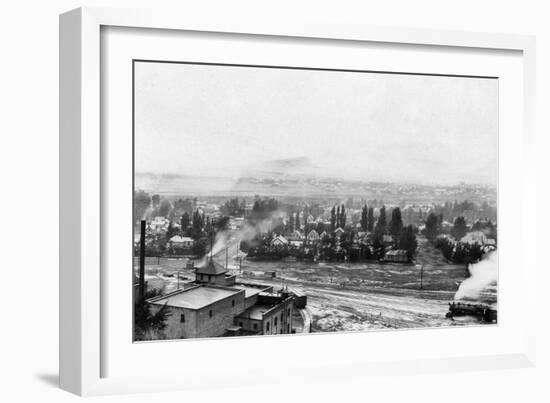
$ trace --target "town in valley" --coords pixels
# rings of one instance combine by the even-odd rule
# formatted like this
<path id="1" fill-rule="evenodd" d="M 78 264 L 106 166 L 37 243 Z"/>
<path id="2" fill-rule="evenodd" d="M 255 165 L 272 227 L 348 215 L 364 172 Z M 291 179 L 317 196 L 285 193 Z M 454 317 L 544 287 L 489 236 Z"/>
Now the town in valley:
<path id="1" fill-rule="evenodd" d="M 288 336 L 321 333 L 496 325 L 498 309 L 498 162 L 499 82 L 497 78 L 378 72 L 367 69 L 315 68 L 137 60 L 133 62 L 133 178 L 132 247 L 133 341 L 170 340 L 222 337 Z"/>
<path id="2" fill-rule="evenodd" d="M 135 190 L 134 197 L 135 240 L 134 250 L 135 340 L 178 339 L 204 337 L 261 335 L 452 326 L 496 322 L 496 265 L 486 269 L 495 271 L 495 277 L 459 290 L 461 283 L 473 280 L 471 267 L 494 260 L 487 257 L 496 255 L 497 243 L 496 190 L 490 187 L 461 184 L 453 186 L 401 185 L 386 183 L 347 183 L 343 180 L 334 180 L 334 190 L 321 185 L 323 195 L 297 196 L 289 189 L 303 184 L 279 178 L 269 181 L 247 178 L 247 182 L 268 182 L 275 196 L 239 194 L 238 183 L 234 192 L 225 196 L 159 193 L 149 190 Z M 337 191 L 356 190 L 359 185 L 366 196 L 338 195 Z"/>

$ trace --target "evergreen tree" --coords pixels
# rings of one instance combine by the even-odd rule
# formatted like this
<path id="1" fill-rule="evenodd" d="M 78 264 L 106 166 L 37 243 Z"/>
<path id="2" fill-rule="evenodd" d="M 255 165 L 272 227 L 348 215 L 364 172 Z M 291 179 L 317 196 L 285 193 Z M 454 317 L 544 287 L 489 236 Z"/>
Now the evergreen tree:
<path id="1" fill-rule="evenodd" d="M 364 205 L 364 206 L 362 209 L 360 223 L 361 227 L 363 231 L 367 231 L 368 229 L 368 209 L 366 205 Z"/>
<path id="2" fill-rule="evenodd" d="M 331 221 L 330 219 L 331 224 L 331 228 L 330 229 L 333 233 L 336 228 L 336 209 L 334 205 L 331 210 Z"/>
<path id="3" fill-rule="evenodd" d="M 383 234 L 385 234 L 387 228 L 386 215 L 386 209 L 384 205 L 380 208 L 380 214 L 376 223 L 375 231 L 377 231 Z"/>
<path id="4" fill-rule="evenodd" d="M 383 238 L 386 231 L 386 219 L 385 206 L 380 207 L 380 214 L 374 228 L 373 235 L 373 244 L 374 248 L 378 250 L 378 254 L 380 257 L 383 253 L 383 245 L 384 247 Z"/>
<path id="5" fill-rule="evenodd" d="M 182 234 L 184 234 L 188 227 L 190 223 L 190 218 L 188 213 L 186 211 L 181 217 L 180 221 L 181 229 Z"/>
<path id="6" fill-rule="evenodd" d="M 343 203 L 341 206 L 339 220 L 339 227 L 344 228 L 345 228 L 346 222 L 346 216 L 345 207 Z"/>
<path id="7" fill-rule="evenodd" d="M 441 216 L 437 216 L 432 213 L 430 213 L 425 223 L 425 228 L 424 233 L 427 238 L 432 241 L 441 233 Z"/>
<path id="8" fill-rule="evenodd" d="M 135 340 L 143 340 L 148 339 L 150 333 L 156 334 L 156 338 L 161 335 L 166 326 L 166 320 L 171 316 L 171 312 L 165 303 L 156 313 L 152 313 L 150 308 L 151 304 L 147 303 L 147 299 L 161 295 L 160 291 L 156 289 L 146 291 L 144 296 L 134 301 L 134 334 Z"/>
<path id="9" fill-rule="evenodd" d="M 455 220 L 453 226 L 451 230 L 451 235 L 458 241 L 462 239 L 466 234 L 468 230 L 468 229 L 465 218 L 462 216 L 458 216 Z"/>
<path id="10" fill-rule="evenodd" d="M 375 219 L 374 218 L 374 211 L 373 207 L 369 207 L 368 209 L 367 220 L 367 229 L 370 233 L 371 232 L 373 231 Z"/>
<path id="11" fill-rule="evenodd" d="M 399 207 L 397 207 L 392 210 L 391 217 L 391 219 L 389 227 L 389 231 L 396 241 L 398 240 L 400 235 L 403 228 L 403 224 L 401 212 Z"/>
<path id="12" fill-rule="evenodd" d="M 192 225 L 193 231 L 196 235 L 197 236 L 203 231 L 204 225 L 204 221 L 203 216 L 197 209 L 193 214 L 193 220 Z"/>
<path id="13" fill-rule="evenodd" d="M 408 258 L 411 259 L 416 251 L 418 244 L 414 230 L 413 226 L 410 225 L 403 228 L 403 229 L 400 233 L 399 240 L 398 244 L 400 249 L 406 250 Z"/>
<path id="14" fill-rule="evenodd" d="M 294 231 L 294 214 L 295 213 L 291 212 L 288 217 L 287 230 L 290 232 Z"/>

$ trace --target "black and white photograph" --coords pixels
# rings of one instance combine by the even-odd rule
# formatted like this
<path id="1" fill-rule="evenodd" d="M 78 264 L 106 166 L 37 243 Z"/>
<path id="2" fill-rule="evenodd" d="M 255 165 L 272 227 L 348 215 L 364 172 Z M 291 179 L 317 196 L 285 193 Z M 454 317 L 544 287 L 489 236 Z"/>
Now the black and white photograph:
<path id="1" fill-rule="evenodd" d="M 497 324 L 498 299 L 498 190 L 499 82 L 498 77 L 431 75 L 378 71 L 336 70 L 301 67 L 217 64 L 155 60 L 133 60 L 133 262 L 131 270 L 133 293 L 134 341 L 395 330 L 460 326 L 488 326 Z"/>

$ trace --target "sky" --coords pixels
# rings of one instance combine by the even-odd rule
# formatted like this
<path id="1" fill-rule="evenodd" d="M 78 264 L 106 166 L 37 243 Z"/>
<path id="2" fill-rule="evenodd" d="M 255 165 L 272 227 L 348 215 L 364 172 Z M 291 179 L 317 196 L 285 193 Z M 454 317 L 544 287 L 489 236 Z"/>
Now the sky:
<path id="1" fill-rule="evenodd" d="M 321 175 L 361 180 L 427 184 L 455 184 L 460 182 L 496 185 L 498 164 L 498 79 L 349 72 L 298 70 L 292 69 L 135 62 L 135 172 L 168 174 L 237 177 L 246 173 L 250 166 L 257 167 L 274 160 L 298 159 L 318 168 Z"/>

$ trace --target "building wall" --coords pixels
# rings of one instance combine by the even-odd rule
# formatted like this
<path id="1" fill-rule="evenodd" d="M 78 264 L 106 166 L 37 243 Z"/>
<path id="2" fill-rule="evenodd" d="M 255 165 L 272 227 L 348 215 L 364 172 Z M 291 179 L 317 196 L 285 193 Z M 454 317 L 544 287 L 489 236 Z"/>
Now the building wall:
<path id="1" fill-rule="evenodd" d="M 233 296 L 227 298 L 209 306 L 203 308 L 197 311 L 196 324 L 196 333 L 194 337 L 207 337 L 218 336 L 224 333 L 227 328 L 233 326 L 235 316 L 244 311 L 244 298 L 245 292 L 243 291 Z M 212 315 L 210 318 L 210 311 L 212 311 Z"/>
<path id="2" fill-rule="evenodd" d="M 262 333 L 262 329 L 263 329 L 261 320 L 256 320 L 247 318 L 243 318 L 237 317 L 234 321 L 234 325 L 239 326 L 243 329 L 255 332 Z"/>
<path id="3" fill-rule="evenodd" d="M 262 322 L 263 334 L 267 335 L 276 334 L 290 334 L 292 330 L 293 298 L 288 298 L 280 304 L 276 306 L 264 314 Z"/>
<path id="4" fill-rule="evenodd" d="M 213 275 L 203 274 L 198 273 L 194 276 L 197 282 L 210 284 L 222 286 L 230 286 L 234 284 L 236 279 L 235 275 L 231 276 L 227 276 L 224 274 L 217 275 Z"/>
<path id="5" fill-rule="evenodd" d="M 245 300 L 245 310 L 251 307 L 257 303 L 258 299 L 258 294 L 256 294 L 246 299 Z"/>
<path id="6" fill-rule="evenodd" d="M 237 294 L 218 301 L 214 303 L 197 310 L 177 307 L 169 307 L 171 314 L 166 322 L 167 325 L 164 331 L 166 337 L 170 339 L 192 338 L 213 337 L 222 335 L 226 329 L 234 325 L 234 317 L 245 310 L 244 298 L 244 290 Z M 153 313 L 158 311 L 163 305 L 158 304 L 152 304 L 151 309 Z M 181 321 L 181 315 L 185 315 L 185 322 Z M 213 313 L 210 317 L 210 311 Z"/>

